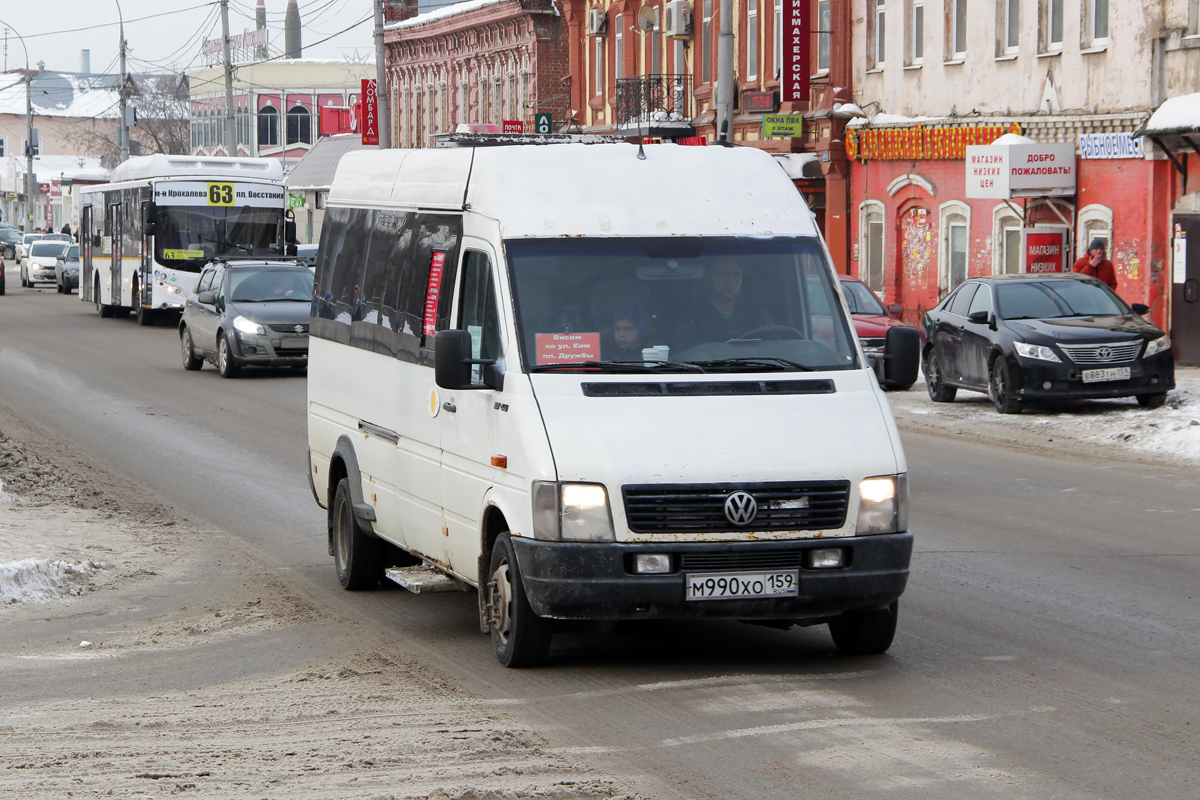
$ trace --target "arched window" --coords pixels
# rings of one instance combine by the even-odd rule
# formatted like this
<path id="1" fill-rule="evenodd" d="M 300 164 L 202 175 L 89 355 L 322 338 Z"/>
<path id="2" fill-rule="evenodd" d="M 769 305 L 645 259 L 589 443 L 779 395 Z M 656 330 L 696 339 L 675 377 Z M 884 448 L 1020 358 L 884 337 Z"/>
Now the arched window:
<path id="1" fill-rule="evenodd" d="M 1018 274 L 1023 271 L 1021 252 L 1021 240 L 1022 218 L 1006 203 L 1000 203 L 993 210 L 993 274 Z"/>
<path id="2" fill-rule="evenodd" d="M 944 297 L 969 277 L 969 257 L 970 207 L 961 201 L 950 201 L 941 205 L 940 210 L 939 283 L 939 297 Z"/>
<path id="3" fill-rule="evenodd" d="M 1092 240 L 1099 239 L 1103 241 L 1108 252 L 1112 252 L 1113 213 L 1111 208 L 1098 204 L 1090 204 L 1081 209 L 1078 214 L 1077 231 L 1075 253 L 1076 257 L 1081 257 L 1087 252 L 1087 248 Z"/>
<path id="4" fill-rule="evenodd" d="M 279 112 L 273 105 L 266 105 L 261 108 L 258 113 L 258 147 L 279 146 Z"/>
<path id="5" fill-rule="evenodd" d="M 311 114 L 308 109 L 300 105 L 296 105 L 287 111 L 287 145 L 301 143 L 312 144 L 312 131 Z"/>

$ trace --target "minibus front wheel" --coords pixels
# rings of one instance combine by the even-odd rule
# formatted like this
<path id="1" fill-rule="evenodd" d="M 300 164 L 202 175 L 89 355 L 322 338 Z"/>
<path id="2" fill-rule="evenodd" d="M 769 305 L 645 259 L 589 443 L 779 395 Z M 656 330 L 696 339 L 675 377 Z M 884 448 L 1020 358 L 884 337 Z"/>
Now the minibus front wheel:
<path id="1" fill-rule="evenodd" d="M 335 567 L 339 582 L 345 589 L 353 591 L 375 589 L 383 576 L 384 564 L 381 551 L 382 541 L 370 536 L 362 530 L 354 516 L 352 497 L 348 479 L 343 477 L 337 485 L 333 503 L 333 544 Z"/>
<path id="2" fill-rule="evenodd" d="M 512 544 L 510 534 L 506 532 L 497 537 L 492 549 L 489 571 L 491 577 L 486 587 L 487 613 L 493 646 L 497 658 L 503 666 L 514 668 L 537 665 L 546 662 L 552 637 L 552 621 L 537 615 L 529 604 Z"/>

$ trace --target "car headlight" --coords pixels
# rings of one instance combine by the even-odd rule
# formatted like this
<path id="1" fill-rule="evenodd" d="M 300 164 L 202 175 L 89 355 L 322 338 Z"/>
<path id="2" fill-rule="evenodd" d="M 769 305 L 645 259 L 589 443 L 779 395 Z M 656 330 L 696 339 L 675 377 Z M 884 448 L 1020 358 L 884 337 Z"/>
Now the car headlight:
<path id="1" fill-rule="evenodd" d="M 872 477 L 862 480 L 859 487 L 859 510 L 856 530 L 857 534 L 880 534 L 905 532 L 908 528 L 908 499 L 907 476 L 904 472 L 896 475 Z"/>
<path id="2" fill-rule="evenodd" d="M 613 525 L 606 490 L 603 485 L 587 483 L 563 483 L 535 481 L 533 485 L 533 510 L 534 538 L 547 541 L 574 541 L 597 542 L 615 540 Z"/>
<path id="3" fill-rule="evenodd" d="M 1171 345 L 1169 337 L 1165 335 L 1151 341 L 1147 344 L 1144 356 L 1149 357 L 1170 349 Z"/>
<path id="4" fill-rule="evenodd" d="M 239 315 L 235 317 L 232 324 L 237 331 L 248 334 L 252 334 L 265 335 L 265 330 L 263 326 L 253 322 L 245 317 Z"/>
<path id="5" fill-rule="evenodd" d="M 1015 342 L 1014 344 L 1018 355 L 1022 357 L 1047 361 L 1061 363 L 1061 359 L 1057 356 L 1051 348 L 1039 345 L 1034 345 L 1022 342 Z"/>

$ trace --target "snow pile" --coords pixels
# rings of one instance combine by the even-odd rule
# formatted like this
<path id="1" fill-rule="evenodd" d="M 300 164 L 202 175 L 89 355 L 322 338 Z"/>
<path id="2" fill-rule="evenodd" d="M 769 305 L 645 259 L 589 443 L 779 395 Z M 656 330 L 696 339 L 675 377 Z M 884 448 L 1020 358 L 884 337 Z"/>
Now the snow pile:
<path id="1" fill-rule="evenodd" d="M 3 480 L 0 480 L 0 504 L 7 504 L 15 502 L 15 496 L 8 494 L 4 491 L 4 484 Z"/>
<path id="2" fill-rule="evenodd" d="M 70 562 L 40 558 L 30 558 L 19 561 L 0 564 L 0 605 L 28 602 L 43 602 L 66 596 L 78 596 L 86 591 L 93 576 L 105 566 L 94 561 Z"/>
<path id="3" fill-rule="evenodd" d="M 1160 454 L 1190 461 L 1200 462 L 1200 386 L 1185 387 L 1180 380 L 1180 389 L 1170 395 L 1165 406 L 1156 410 L 1122 409 L 1122 414 L 1110 413 L 1099 419 L 1101 432 L 1091 438 L 1096 441 L 1113 443 L 1143 452 Z M 1085 425 L 1091 424 L 1086 418 L 1079 421 Z"/>
<path id="4" fill-rule="evenodd" d="M 384 26 L 385 30 L 398 30 L 422 26 L 440 20 L 480 9 L 503 2 L 505 0 L 465 0 L 465 2 L 456 2 L 428 12 L 400 21 L 389 23 Z"/>

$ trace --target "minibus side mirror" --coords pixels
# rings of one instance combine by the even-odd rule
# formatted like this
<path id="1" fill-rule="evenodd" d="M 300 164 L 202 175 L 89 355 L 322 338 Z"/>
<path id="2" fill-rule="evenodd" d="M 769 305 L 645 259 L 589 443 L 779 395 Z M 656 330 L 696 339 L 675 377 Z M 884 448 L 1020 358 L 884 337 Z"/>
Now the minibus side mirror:
<path id="1" fill-rule="evenodd" d="M 892 327 L 887 330 L 884 349 L 885 358 L 883 368 L 885 385 L 908 387 L 917 380 L 920 363 L 920 341 L 917 329 L 906 327 Z"/>
<path id="2" fill-rule="evenodd" d="M 497 390 L 503 390 L 503 375 L 493 359 L 472 359 L 472 340 L 469 332 L 462 330 L 445 330 L 437 332 L 434 343 L 435 349 L 435 382 L 439 388 L 457 390 L 489 388 Z M 483 384 L 472 383 L 472 367 L 476 365 L 483 365 Z"/>

